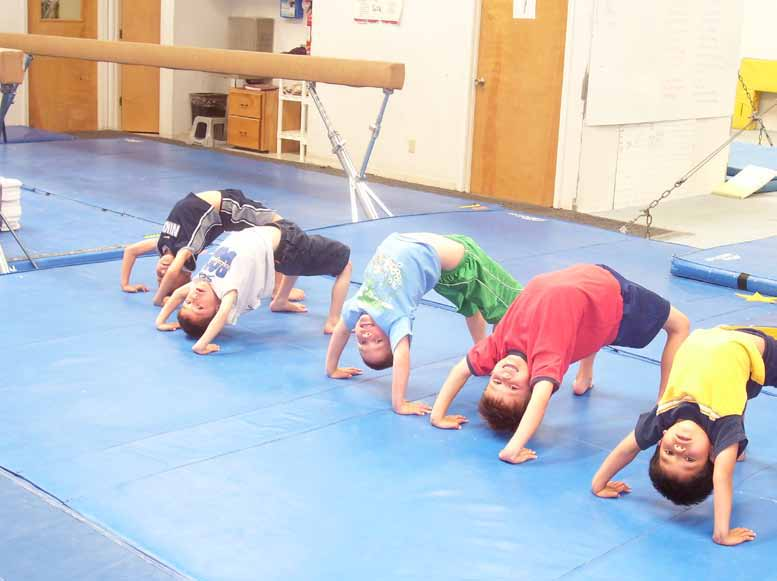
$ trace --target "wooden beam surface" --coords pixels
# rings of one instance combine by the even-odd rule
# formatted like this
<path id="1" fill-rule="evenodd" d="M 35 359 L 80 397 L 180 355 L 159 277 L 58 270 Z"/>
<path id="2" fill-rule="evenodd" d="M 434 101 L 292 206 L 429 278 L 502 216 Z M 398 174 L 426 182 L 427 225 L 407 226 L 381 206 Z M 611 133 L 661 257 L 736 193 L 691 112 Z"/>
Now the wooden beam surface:
<path id="1" fill-rule="evenodd" d="M 404 64 L 379 61 L 371 61 L 205 48 L 163 45 L 129 42 L 120 42 L 30 34 L 0 33 L 0 47 L 20 50 L 32 55 L 69 58 L 174 69 L 200 71 L 248 77 L 265 77 L 303 80 L 358 87 L 370 87 L 390 89 L 402 89 L 404 82 Z"/>

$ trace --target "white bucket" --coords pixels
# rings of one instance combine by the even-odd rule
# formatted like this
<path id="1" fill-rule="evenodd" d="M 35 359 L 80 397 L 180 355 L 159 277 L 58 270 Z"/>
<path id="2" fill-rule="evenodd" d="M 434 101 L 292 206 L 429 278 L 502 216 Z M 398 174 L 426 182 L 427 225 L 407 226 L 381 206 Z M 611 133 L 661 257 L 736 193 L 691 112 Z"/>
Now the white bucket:
<path id="1" fill-rule="evenodd" d="M 0 177 L 0 212 L 13 230 L 18 230 L 21 226 L 20 222 L 21 214 L 21 188 L 22 182 L 16 179 Z M 8 231 L 9 227 L 0 219 L 0 231 Z"/>

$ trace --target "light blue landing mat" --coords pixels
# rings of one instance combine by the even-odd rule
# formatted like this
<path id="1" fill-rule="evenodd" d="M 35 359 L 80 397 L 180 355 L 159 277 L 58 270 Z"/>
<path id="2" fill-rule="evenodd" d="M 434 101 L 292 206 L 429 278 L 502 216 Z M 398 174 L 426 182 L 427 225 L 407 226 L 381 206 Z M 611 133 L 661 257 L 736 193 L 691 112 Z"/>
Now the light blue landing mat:
<path id="1" fill-rule="evenodd" d="M 588 492 L 591 477 L 604 457 L 655 399 L 659 372 L 651 346 L 634 354 L 605 351 L 597 358 L 595 389 L 582 399 L 571 395 L 572 368 L 532 443 L 539 461 L 512 467 L 496 459 L 505 439 L 492 434 L 477 417 L 476 404 L 484 380 L 472 379 L 450 410 L 471 418 L 462 431 L 437 431 L 423 418 L 397 416 L 390 411 L 390 373 L 371 371 L 351 381 L 327 379 L 323 369 L 327 338 L 321 335 L 332 279 L 300 279 L 310 311 L 307 315 L 273 314 L 264 306 L 219 337 L 220 354 L 196 357 L 185 335 L 155 331 L 150 295 L 121 294 L 116 283 L 119 263 L 102 263 L 0 278 L 0 298 L 14 316 L 6 318 L 0 346 L 7 362 L 0 391 L 0 462 L 160 561 L 198 579 L 556 579 L 564 577 L 654 579 L 666 570 L 685 578 L 698 574 L 700 562 L 710 571 L 736 571 L 748 578 L 763 578 L 772 560 L 777 515 L 774 398 L 761 397 L 750 405 L 746 422 L 751 443 L 749 460 L 737 467 L 734 524 L 757 529 L 758 541 L 730 550 L 712 544 L 712 502 L 690 510 L 676 508 L 653 492 L 646 474 L 647 457 L 641 457 L 621 475 L 635 488 L 631 496 L 615 501 L 598 500 Z M 743 302 L 729 289 L 671 277 L 667 267 L 671 254 L 688 249 L 560 222 L 489 212 L 402 218 L 321 231 L 354 243 L 354 263 L 361 267 L 387 230 L 471 233 L 486 250 L 499 257 L 519 280 L 576 262 L 603 262 L 664 295 L 690 315 L 693 322 L 764 320 L 774 307 Z M 413 341 L 410 397 L 431 402 L 450 369 L 471 345 L 462 318 L 436 305 L 420 307 Z M 137 279 L 151 281 L 154 259 L 142 258 L 137 265 Z M 352 340 L 341 359 L 344 366 L 360 363 Z M 681 548 L 694 546 L 692 560 Z"/>
<path id="2" fill-rule="evenodd" d="M 716 285 L 774 296 L 777 296 L 777 267 L 774 260 L 777 255 L 777 236 L 765 239 L 702 250 L 682 255 L 673 259 L 671 272 L 676 276 L 688 278 Z"/>
<path id="3" fill-rule="evenodd" d="M 727 175 L 732 176 L 736 174 L 748 165 L 754 165 L 777 170 L 777 148 L 766 145 L 760 145 L 742 142 L 733 142 L 730 147 L 729 160 L 727 170 Z M 772 192 L 777 191 L 777 179 L 773 179 L 760 189 L 759 192 Z"/>

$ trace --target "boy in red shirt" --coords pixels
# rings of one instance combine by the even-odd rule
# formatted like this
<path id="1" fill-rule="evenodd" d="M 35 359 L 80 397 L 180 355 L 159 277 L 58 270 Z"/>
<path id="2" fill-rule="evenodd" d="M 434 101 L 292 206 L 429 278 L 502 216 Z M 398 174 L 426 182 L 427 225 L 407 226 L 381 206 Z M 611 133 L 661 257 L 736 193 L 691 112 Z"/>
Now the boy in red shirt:
<path id="1" fill-rule="evenodd" d="M 641 348 L 649 344 L 662 328 L 668 333 L 661 361 L 661 380 L 659 396 L 663 393 L 674 354 L 689 332 L 689 322 L 686 316 L 658 295 L 626 279 L 605 265 L 580 264 L 561 270 L 537 276 L 529 282 L 489 337 L 477 343 L 451 371 L 438 396 L 431 414 L 431 423 L 440 428 L 460 428 L 467 418 L 460 415 L 447 415 L 448 407 L 471 375 L 491 375 L 478 409 L 490 426 L 499 431 L 516 431 L 499 456 L 502 461 L 519 463 L 536 458 L 536 453 L 524 447 L 540 425 L 551 396 L 558 388 L 570 364 L 582 360 L 574 387 L 575 394 L 582 395 L 592 386 L 593 359 L 598 350 L 607 345 Z"/>

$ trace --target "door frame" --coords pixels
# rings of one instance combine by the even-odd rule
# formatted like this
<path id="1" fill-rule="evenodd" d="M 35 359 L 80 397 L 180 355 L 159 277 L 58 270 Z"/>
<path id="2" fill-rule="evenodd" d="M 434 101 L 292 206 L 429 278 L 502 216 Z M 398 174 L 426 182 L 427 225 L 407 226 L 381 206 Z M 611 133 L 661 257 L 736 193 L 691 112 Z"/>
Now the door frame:
<path id="1" fill-rule="evenodd" d="M 581 94 L 589 62 L 595 1 L 568 0 L 564 61 L 554 189 L 552 208 L 574 209 L 576 204 L 585 99 Z M 466 157 L 461 179 L 462 189 L 471 193 L 475 116 L 477 92 L 474 81 L 478 68 L 478 63 L 483 0 L 476 0 L 473 13 L 472 58 L 468 74 L 469 92 Z"/>
<path id="2" fill-rule="evenodd" d="M 98 129 L 118 130 L 120 126 L 119 98 L 121 94 L 119 80 L 119 65 L 115 63 L 98 62 Z M 119 34 L 119 0 L 98 0 L 98 39 L 114 41 L 118 40 Z"/>

